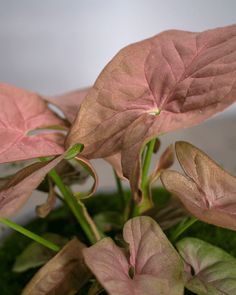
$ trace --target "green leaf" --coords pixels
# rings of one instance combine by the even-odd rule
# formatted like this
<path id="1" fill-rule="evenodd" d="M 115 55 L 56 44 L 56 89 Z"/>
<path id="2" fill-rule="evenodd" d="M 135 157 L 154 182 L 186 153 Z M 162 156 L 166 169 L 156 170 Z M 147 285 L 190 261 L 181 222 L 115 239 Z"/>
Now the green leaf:
<path id="1" fill-rule="evenodd" d="M 65 160 L 70 160 L 72 159 L 83 150 L 84 147 L 83 144 L 75 143 L 77 144 L 75 144 L 71 147 L 70 147 L 66 153 L 66 155 L 64 157 Z"/>
<path id="2" fill-rule="evenodd" d="M 176 246 L 185 263 L 185 268 L 186 288 L 195 293 L 201 295 L 236 295 L 236 259 L 221 249 L 196 238 L 186 238 L 178 242 Z"/>
<path id="3" fill-rule="evenodd" d="M 43 265 L 48 261 L 57 253 L 35 242 L 31 242 L 25 249 L 21 254 L 17 257 L 12 270 L 15 272 L 23 272 L 29 270 L 29 269 L 38 267 Z M 55 243 L 61 247 L 65 245 L 68 240 L 65 238 L 57 234 L 51 233 L 47 233 L 43 235 L 42 236 L 42 237 L 50 241 Z"/>

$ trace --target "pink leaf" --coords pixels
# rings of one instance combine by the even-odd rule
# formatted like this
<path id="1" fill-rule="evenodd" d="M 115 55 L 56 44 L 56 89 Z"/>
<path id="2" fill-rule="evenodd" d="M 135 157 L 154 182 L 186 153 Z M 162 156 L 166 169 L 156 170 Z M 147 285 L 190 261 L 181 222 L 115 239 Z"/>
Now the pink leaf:
<path id="1" fill-rule="evenodd" d="M 51 211 L 54 207 L 56 203 L 56 193 L 54 187 L 54 185 L 51 179 L 48 180 L 49 185 L 49 189 L 47 199 L 45 202 L 37 206 L 36 207 L 36 212 L 38 217 L 43 218 L 47 217 L 47 216 Z"/>
<path id="2" fill-rule="evenodd" d="M 67 145 L 78 143 L 84 144 L 83 156 L 90 158 L 106 157 L 121 151 L 123 172 L 124 176 L 130 179 L 131 183 L 140 179 L 140 152 L 144 144 L 152 138 L 166 132 L 195 125 L 224 109 L 236 100 L 236 24 L 228 27 L 214 29 L 200 33 L 196 33 L 174 30 L 164 32 L 151 38 L 131 45 L 121 50 L 104 69 L 98 78 L 94 86 L 89 92 L 83 103 L 67 140 Z"/>
<path id="3" fill-rule="evenodd" d="M 120 179 L 124 180 L 126 179 L 123 175 L 121 163 L 121 155 L 122 154 L 118 153 L 116 154 L 115 154 L 111 156 L 104 158 L 104 160 L 108 162 L 113 168 L 117 175 Z"/>
<path id="4" fill-rule="evenodd" d="M 22 295 L 42 295 L 40 294 L 55 295 L 76 294 L 77 291 L 87 282 L 91 275 L 88 269 L 84 263 L 82 254 L 82 250 L 86 246 L 76 239 L 74 239 L 67 243 L 64 248 L 45 265 L 41 268 L 23 290 Z"/>
<path id="5" fill-rule="evenodd" d="M 67 119 L 71 124 L 73 122 L 80 108 L 80 106 L 82 102 L 86 96 L 90 88 L 86 88 L 82 89 L 69 92 L 59 96 L 53 97 L 46 97 L 45 100 L 53 104 L 59 108 L 64 114 Z"/>
<path id="6" fill-rule="evenodd" d="M 182 295 L 184 286 L 182 277 L 183 269 L 181 261 L 177 253 L 155 221 L 148 217 L 135 217 L 128 221 L 125 225 L 123 233 L 124 239 L 129 245 L 130 257 L 128 261 L 124 253 L 110 238 L 106 238 L 100 241 L 92 247 L 83 250 L 86 263 L 109 294 L 114 295 L 129 295 L 137 294 L 154 295 L 158 294 L 169 295 Z"/>
<path id="7" fill-rule="evenodd" d="M 63 154 L 48 162 L 38 162 L 31 165 L 21 170 L 12 177 L 8 182 L 4 184 L 0 191 L 0 217 L 8 217 L 14 215 L 25 203 L 28 200 L 32 193 L 43 180 L 47 173 L 57 165 L 63 159 L 64 155 Z"/>
<path id="8" fill-rule="evenodd" d="M 52 128 L 57 129 L 63 127 L 64 129 L 64 123 L 46 107 L 48 106 L 41 97 L 36 94 L 5 84 L 0 84 L 0 103 L 1 107 L 0 118 L 0 136 L 1 140 L 0 153 L 0 163 L 24 160 L 44 156 L 57 155 L 63 153 L 63 148 L 58 141 L 57 135 L 54 133 L 44 133 L 29 135 L 29 132 L 37 129 Z"/>
<path id="9" fill-rule="evenodd" d="M 213 224 L 218 226 L 236 230 L 236 178 L 225 171 L 205 154 L 197 148 L 186 142 L 176 142 L 176 151 L 177 157 L 186 175 L 186 176 L 174 171 L 164 171 L 161 176 L 162 183 L 163 183 L 167 190 L 177 195 L 187 210 L 199 219 L 205 222 Z"/>
<path id="10" fill-rule="evenodd" d="M 33 192 L 43 180 L 46 175 L 59 164 L 63 162 L 64 157 L 70 153 L 70 149 L 61 155 L 54 158 L 53 160 L 44 162 L 38 162 L 28 166 L 24 168 L 11 177 L 8 181 L 5 181 L 0 189 L 0 217 L 8 217 L 15 214 L 25 203 L 29 198 Z M 94 180 L 94 182 L 91 188 L 88 192 L 79 193 L 75 194 L 75 197 L 83 198 L 91 196 L 95 192 L 97 188 L 97 184 L 98 180 L 97 175 L 93 167 L 88 160 L 84 158 L 79 155 L 77 155 L 75 159 L 90 173 Z M 47 214 L 53 205 L 55 196 L 51 195 L 45 204 L 38 208 L 41 212 L 41 217 Z M 79 181 L 79 175 L 78 178 Z"/>

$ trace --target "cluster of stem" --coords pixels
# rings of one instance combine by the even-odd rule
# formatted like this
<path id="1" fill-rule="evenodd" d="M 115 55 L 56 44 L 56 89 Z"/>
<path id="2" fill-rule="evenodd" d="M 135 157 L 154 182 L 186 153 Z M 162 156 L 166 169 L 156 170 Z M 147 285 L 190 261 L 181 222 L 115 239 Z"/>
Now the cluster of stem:
<path id="1" fill-rule="evenodd" d="M 120 196 L 122 204 L 123 216 L 123 221 L 124 223 L 131 217 L 143 214 L 144 212 L 153 207 L 152 197 L 150 191 L 151 190 L 149 180 L 149 171 L 156 140 L 155 138 L 148 142 L 143 152 L 142 159 L 142 173 L 141 181 L 142 201 L 138 204 L 134 202 L 131 195 L 124 190 L 120 179 L 117 175 L 115 171 L 114 172 L 118 193 Z M 53 181 L 59 190 L 62 197 L 81 227 L 90 244 L 94 244 L 102 238 L 105 235 L 99 231 L 82 201 L 76 199 L 71 190 L 68 186 L 64 184 L 60 176 L 54 169 L 49 172 L 49 176 Z M 56 252 L 60 250 L 60 247 L 52 242 L 47 240 L 10 220 L 5 218 L 0 218 L 0 223 L 5 225 L 22 234 L 36 242 Z M 170 238 L 173 242 L 188 228 L 198 220 L 193 217 L 192 218 L 188 218 L 180 223 L 172 234 Z"/>

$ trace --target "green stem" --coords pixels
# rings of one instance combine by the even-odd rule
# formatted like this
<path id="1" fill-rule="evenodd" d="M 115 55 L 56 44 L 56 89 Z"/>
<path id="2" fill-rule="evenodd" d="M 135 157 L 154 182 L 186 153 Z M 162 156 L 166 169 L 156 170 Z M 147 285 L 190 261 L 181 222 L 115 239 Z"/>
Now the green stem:
<path id="1" fill-rule="evenodd" d="M 126 198 L 125 193 L 123 189 L 121 181 L 117 174 L 115 170 L 113 170 L 114 174 L 117 187 L 118 194 L 120 195 L 122 202 L 122 207 L 125 208 L 126 204 Z"/>
<path id="2" fill-rule="evenodd" d="M 117 187 L 118 194 L 120 195 L 122 203 L 122 207 L 124 214 L 124 222 L 127 221 L 130 215 L 131 207 L 131 199 L 129 195 L 125 193 L 120 179 L 115 171 L 116 170 L 113 170 L 114 172 L 115 179 Z"/>
<path id="3" fill-rule="evenodd" d="M 177 228 L 175 230 L 171 236 L 171 239 L 173 242 L 176 241 L 179 236 L 190 227 L 195 223 L 198 219 L 194 217 L 191 217 L 189 218 L 183 222 L 181 222 Z"/>
<path id="4" fill-rule="evenodd" d="M 34 233 L 19 225 L 8 219 L 4 218 L 0 218 L 0 223 L 4 224 L 16 231 L 31 239 L 40 244 L 56 252 L 60 251 L 60 247 L 57 245 L 49 241 Z"/>
<path id="5" fill-rule="evenodd" d="M 63 182 L 61 178 L 54 169 L 49 172 L 49 175 L 53 180 L 62 194 L 65 200 L 65 201 L 71 210 L 78 221 L 90 242 L 93 244 L 95 243 L 101 238 L 100 235 L 88 213 L 83 203 L 77 201 L 73 194 L 70 190 Z"/>
<path id="6" fill-rule="evenodd" d="M 143 188 L 146 184 L 148 176 L 148 174 L 151 162 L 154 148 L 156 140 L 156 138 L 154 138 L 147 144 L 147 148 L 143 164 L 142 179 L 142 186 Z"/>
<path id="7" fill-rule="evenodd" d="M 140 215 L 141 214 L 149 209 L 153 207 L 153 205 L 149 189 L 148 176 L 150 166 L 152 158 L 153 152 L 155 146 L 156 138 L 153 138 L 147 145 L 146 152 L 143 160 L 142 177 L 141 185 L 142 193 L 142 202 L 139 204 L 134 206 L 133 215 L 134 216 Z"/>

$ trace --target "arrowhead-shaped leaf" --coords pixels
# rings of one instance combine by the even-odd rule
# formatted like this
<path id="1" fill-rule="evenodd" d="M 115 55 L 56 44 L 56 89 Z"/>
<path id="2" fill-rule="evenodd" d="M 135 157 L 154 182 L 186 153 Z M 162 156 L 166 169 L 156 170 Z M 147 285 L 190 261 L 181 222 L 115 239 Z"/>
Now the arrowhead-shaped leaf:
<path id="1" fill-rule="evenodd" d="M 80 108 L 80 106 L 83 100 L 87 94 L 90 88 L 85 88 L 83 89 L 77 90 L 69 92 L 59 96 L 53 97 L 48 97 L 44 99 L 50 103 L 51 103 L 59 108 L 64 114 L 67 120 L 71 123 L 73 122 Z"/>
<path id="2" fill-rule="evenodd" d="M 0 137 L 1 141 L 0 152 L 0 163 L 23 160 L 45 156 L 57 155 L 63 153 L 63 147 L 59 144 L 55 131 L 50 133 L 42 133 L 31 135 L 28 133 L 38 129 L 50 128 L 57 129 L 63 127 L 64 129 L 64 124 L 62 120 L 57 117 L 53 112 L 48 109 L 45 101 L 38 95 L 15 87 L 4 84 L 0 84 L 0 103 L 1 107 L 0 118 Z"/>
<path id="3" fill-rule="evenodd" d="M 186 281 L 186 287 L 193 292 L 200 295 L 236 295 L 236 259 L 221 249 L 196 238 L 186 238 L 178 242 L 176 246 L 185 263 Z"/>
<path id="4" fill-rule="evenodd" d="M 93 246 L 83 250 L 86 263 L 109 294 L 114 295 L 142 295 L 140 294 L 153 295 L 159 294 L 168 295 L 183 295 L 182 263 L 177 253 L 156 222 L 149 217 L 137 217 L 128 221 L 125 225 L 123 233 L 124 239 L 129 245 L 130 256 L 128 261 L 122 249 L 113 242 L 111 238 L 106 238 L 100 241 Z"/>
<path id="5" fill-rule="evenodd" d="M 47 295 L 51 295 L 58 294 L 56 295 L 74 294 L 83 286 L 90 277 L 90 273 L 83 261 L 82 250 L 85 246 L 80 242 L 76 239 L 71 241 L 55 256 L 44 266 L 38 272 L 28 284 L 23 291 L 21 295 L 39 295 L 43 294 Z"/>
<path id="6" fill-rule="evenodd" d="M 236 25 L 197 33 L 174 30 L 164 32 L 149 39 L 131 45 L 121 50 L 103 70 L 92 89 L 88 93 L 83 103 L 67 140 L 67 145 L 78 143 L 84 144 L 83 156 L 90 158 L 106 157 L 121 151 L 122 155 L 122 164 L 124 176 L 135 182 L 140 179 L 140 152 L 145 143 L 152 138 L 175 129 L 189 127 L 199 123 L 225 108 L 236 100 Z"/>
<path id="7" fill-rule="evenodd" d="M 186 175 L 186 176 L 174 171 L 164 171 L 161 176 L 162 183 L 163 183 L 167 190 L 177 195 L 187 210 L 193 215 L 201 220 L 218 226 L 236 230 L 236 178 L 225 171 L 200 150 L 187 142 L 176 142 L 176 155 Z"/>

